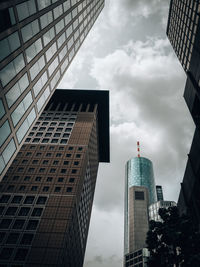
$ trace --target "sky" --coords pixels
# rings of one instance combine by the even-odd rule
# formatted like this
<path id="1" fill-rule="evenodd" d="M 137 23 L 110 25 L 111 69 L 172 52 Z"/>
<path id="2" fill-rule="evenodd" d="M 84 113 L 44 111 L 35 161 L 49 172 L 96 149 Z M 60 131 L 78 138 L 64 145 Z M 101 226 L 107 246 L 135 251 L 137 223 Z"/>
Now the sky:
<path id="1" fill-rule="evenodd" d="M 177 201 L 189 151 L 194 131 L 194 126 L 183 96 L 186 76 L 166 36 L 166 28 L 169 5 L 169 0 L 106 0 L 104 8 L 61 82 L 58 88 L 75 89 L 97 89 L 110 90 L 110 163 L 100 163 L 98 174 L 89 232 L 85 258 L 84 267 L 122 267 L 123 257 L 123 223 L 125 165 L 130 158 L 137 156 L 136 142 L 140 141 L 141 156 L 149 158 L 153 163 L 156 184 L 163 185 L 164 199 Z"/>

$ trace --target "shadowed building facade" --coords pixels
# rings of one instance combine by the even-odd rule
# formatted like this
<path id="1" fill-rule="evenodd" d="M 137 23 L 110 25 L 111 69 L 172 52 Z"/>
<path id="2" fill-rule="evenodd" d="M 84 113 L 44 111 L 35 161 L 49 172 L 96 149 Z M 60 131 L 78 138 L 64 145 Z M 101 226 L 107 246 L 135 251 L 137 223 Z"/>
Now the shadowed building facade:
<path id="1" fill-rule="evenodd" d="M 24 143 L 0 184 L 1 195 L 0 202 L 0 239 L 1 243 L 0 256 L 0 265 L 5 266 L 58 266 L 79 267 L 83 266 L 84 256 L 97 174 L 99 162 L 109 162 L 109 91 L 75 90 L 56 90 L 42 113 L 32 128 Z"/>
<path id="2" fill-rule="evenodd" d="M 30 128 L 34 122 L 40 115 L 46 103 L 47 103 L 84 40 L 102 9 L 104 5 L 104 0 L 25 0 L 8 1 L 1 0 L 0 5 L 0 110 L 0 178 L 3 176 L 22 145 Z"/>
<path id="3" fill-rule="evenodd" d="M 199 144 L 200 136 L 199 128 L 200 124 L 200 44 L 200 0 L 194 0 L 187 1 L 183 0 L 171 0 L 170 5 L 167 29 L 167 35 L 180 62 L 187 75 L 187 79 L 185 87 L 184 96 L 187 105 L 196 126 L 196 128 L 192 143 L 191 149 L 188 155 L 188 159 L 179 197 L 178 204 L 177 204 L 181 212 L 185 213 L 189 212 L 193 219 L 194 224 L 200 229 L 200 203 L 199 199 L 200 191 L 200 184 L 199 180 L 200 174 L 200 148 Z"/>

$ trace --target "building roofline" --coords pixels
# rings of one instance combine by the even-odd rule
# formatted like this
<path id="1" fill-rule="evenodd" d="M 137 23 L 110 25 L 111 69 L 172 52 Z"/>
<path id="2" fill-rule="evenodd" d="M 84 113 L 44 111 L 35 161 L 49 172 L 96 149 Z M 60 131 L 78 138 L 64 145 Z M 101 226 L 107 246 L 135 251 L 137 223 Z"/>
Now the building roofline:
<path id="1" fill-rule="evenodd" d="M 98 142 L 99 146 L 99 161 L 102 162 L 110 162 L 110 144 L 109 121 L 109 91 L 107 90 L 91 90 L 69 89 L 56 89 L 54 93 L 48 103 L 46 107 L 48 107 L 51 103 L 51 102 L 55 101 L 59 103 L 73 102 L 75 103 L 79 102 L 83 104 L 90 104 L 88 103 L 94 104 L 98 104 L 98 134 L 99 138 Z"/>

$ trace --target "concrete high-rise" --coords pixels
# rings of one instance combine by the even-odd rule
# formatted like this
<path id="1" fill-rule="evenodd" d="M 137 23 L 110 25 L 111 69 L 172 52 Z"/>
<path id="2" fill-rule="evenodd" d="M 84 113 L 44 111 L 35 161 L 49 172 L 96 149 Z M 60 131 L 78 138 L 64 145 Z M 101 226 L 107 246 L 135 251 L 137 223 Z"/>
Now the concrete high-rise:
<path id="1" fill-rule="evenodd" d="M 200 190 L 200 183 L 199 179 L 200 175 L 200 133 L 199 129 L 200 123 L 200 45 L 199 47 L 200 39 L 200 21 L 199 17 L 200 11 L 200 0 L 194 0 L 186 1 L 184 0 L 171 0 L 170 4 L 167 31 L 167 35 L 178 58 L 187 75 L 187 79 L 185 87 L 184 96 L 187 105 L 196 126 L 196 128 L 188 158 L 187 164 L 182 184 L 181 185 L 181 190 L 177 206 L 182 213 L 189 213 L 191 216 L 195 225 L 200 229 L 200 204 L 199 200 Z"/>
<path id="2" fill-rule="evenodd" d="M 96 180 L 99 162 L 109 162 L 109 91 L 77 90 L 56 90 L 42 113 L 33 126 L 28 136 L 0 184 L 1 197 L 0 202 L 0 240 L 1 244 L 0 257 L 0 266 L 55 266 L 82 267 L 83 263 Z"/>
<path id="3" fill-rule="evenodd" d="M 149 227 L 148 222 L 148 208 L 149 204 L 154 203 L 157 199 L 156 194 L 156 190 L 153 171 L 153 167 L 152 162 L 148 159 L 140 156 L 135 158 L 130 159 L 126 164 L 125 185 L 125 195 L 124 234 L 124 266 L 136 266 L 134 265 L 126 265 L 133 261 L 132 260 L 129 262 L 130 257 L 136 250 L 140 250 L 146 247 L 145 240 L 146 242 L 146 235 Z"/>
<path id="4" fill-rule="evenodd" d="M 3 176 L 22 145 L 30 129 L 34 122 L 40 115 L 46 103 L 47 103 L 84 40 L 98 16 L 104 6 L 104 0 L 19 0 L 15 1 L 9 0 L 1 0 L 0 5 L 0 110 L 0 177 Z"/>

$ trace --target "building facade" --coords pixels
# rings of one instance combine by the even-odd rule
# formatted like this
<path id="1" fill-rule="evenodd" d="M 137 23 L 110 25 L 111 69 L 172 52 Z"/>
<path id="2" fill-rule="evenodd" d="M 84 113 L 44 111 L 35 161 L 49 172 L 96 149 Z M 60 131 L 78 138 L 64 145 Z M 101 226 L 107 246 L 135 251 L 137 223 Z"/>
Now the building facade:
<path id="1" fill-rule="evenodd" d="M 140 249 L 134 252 L 127 254 L 125 258 L 125 267 L 146 267 L 148 266 L 147 263 L 149 255 L 149 252 L 147 248 L 144 248 Z"/>
<path id="2" fill-rule="evenodd" d="M 181 185 L 181 191 L 179 196 L 178 205 L 179 209 L 183 212 L 189 212 L 193 219 L 194 224 L 200 229 L 200 204 L 199 200 L 200 184 L 199 180 L 200 174 L 200 161 L 199 163 L 200 153 L 199 144 L 195 142 L 200 139 L 200 133 L 199 129 L 200 123 L 200 45 L 199 47 L 200 39 L 200 21 L 199 17 L 200 11 L 200 0 L 195 0 L 187 1 L 171 0 L 170 5 L 167 29 L 167 35 L 180 62 L 187 75 L 187 79 L 185 87 L 184 96 L 187 105 L 196 126 L 195 134 L 194 135 L 190 152 L 188 156 L 188 160 L 182 184 Z"/>
<path id="3" fill-rule="evenodd" d="M 42 113 L 32 128 L 24 143 L 0 184 L 1 195 L 0 202 L 0 240 L 1 244 L 0 255 L 0 266 L 57 266 L 82 267 L 83 263 L 88 231 L 97 174 L 99 162 L 109 162 L 109 96 L 108 91 L 76 90 L 56 90 Z"/>
<path id="4" fill-rule="evenodd" d="M 0 1 L 0 109 L 0 177 L 3 176 L 22 145 L 30 128 L 34 122 L 40 115 L 46 103 L 47 103 L 84 40 L 102 9 L 104 5 L 104 0 L 16 0 Z"/>
<path id="5" fill-rule="evenodd" d="M 162 186 L 156 185 L 156 189 L 157 201 L 161 201 L 164 200 L 163 195 L 163 193 Z"/>
<path id="6" fill-rule="evenodd" d="M 159 209 L 162 208 L 166 209 L 167 208 L 171 207 L 176 206 L 176 202 L 172 201 L 167 201 L 162 200 L 158 201 L 154 203 L 149 206 L 149 220 L 160 221 L 161 221 L 161 219 L 159 213 Z"/>
<path id="7" fill-rule="evenodd" d="M 128 255 L 133 254 L 133 256 L 136 251 L 141 250 L 146 247 L 146 235 L 149 228 L 149 224 L 148 209 L 149 204 L 154 203 L 157 199 L 156 194 L 156 190 L 154 178 L 153 167 L 152 163 L 149 159 L 142 157 L 141 158 L 139 154 L 138 157 L 130 159 L 126 164 L 125 183 L 125 196 L 124 219 L 124 266 L 145 266 L 145 258 L 142 257 L 142 262 L 137 259 L 134 260 Z"/>

